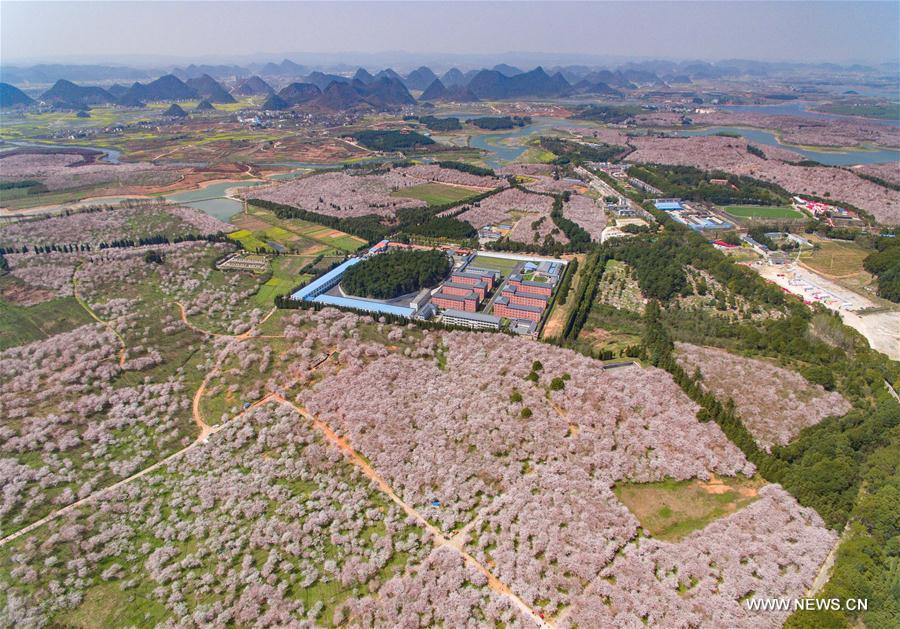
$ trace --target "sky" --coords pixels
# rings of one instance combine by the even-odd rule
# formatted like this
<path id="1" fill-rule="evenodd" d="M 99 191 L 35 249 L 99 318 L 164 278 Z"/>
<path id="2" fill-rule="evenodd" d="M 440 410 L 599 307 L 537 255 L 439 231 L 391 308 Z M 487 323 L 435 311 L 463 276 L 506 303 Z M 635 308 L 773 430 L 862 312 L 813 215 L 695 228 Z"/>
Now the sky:
<path id="1" fill-rule="evenodd" d="M 145 63 L 198 61 L 243 62 L 250 60 L 279 60 L 285 55 L 298 62 L 314 63 L 315 54 L 347 63 L 363 62 L 367 54 L 401 50 L 434 62 L 444 55 L 488 56 L 509 53 L 542 53 L 572 62 L 579 57 L 694 59 L 714 60 L 736 58 L 770 61 L 900 62 L 900 2 L 433 2 L 224 2 L 218 1 L 170 2 L 53 2 L 0 0 L 0 63 L 57 62 Z"/>

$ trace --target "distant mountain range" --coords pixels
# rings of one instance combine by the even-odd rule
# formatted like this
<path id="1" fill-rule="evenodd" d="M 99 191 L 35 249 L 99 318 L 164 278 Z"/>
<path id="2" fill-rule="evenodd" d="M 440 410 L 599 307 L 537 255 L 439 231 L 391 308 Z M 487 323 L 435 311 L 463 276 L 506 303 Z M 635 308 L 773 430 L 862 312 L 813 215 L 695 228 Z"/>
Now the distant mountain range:
<path id="1" fill-rule="evenodd" d="M 34 92 L 26 86 L 32 82 L 56 83 L 34 100 L 59 107 L 82 108 L 105 104 L 139 106 L 152 101 L 206 100 L 212 103 L 234 103 L 235 97 L 266 96 L 264 109 L 281 109 L 298 106 L 335 110 L 359 108 L 391 109 L 416 103 L 410 92 L 420 93 L 422 102 L 462 102 L 530 98 L 554 98 L 582 95 L 595 95 L 615 98 L 637 88 L 666 88 L 672 85 L 688 85 L 698 80 L 744 77 L 757 78 L 776 72 L 797 72 L 804 68 L 825 72 L 878 70 L 860 66 L 842 67 L 831 64 L 778 64 L 741 60 L 722 61 L 717 63 L 657 61 L 624 64 L 615 69 L 573 65 L 545 69 L 540 66 L 528 71 L 503 62 L 488 69 L 463 71 L 455 66 L 439 76 L 429 66 L 421 66 L 404 75 L 391 68 L 374 71 L 342 65 L 334 66 L 341 74 L 320 71 L 285 59 L 278 63 L 235 65 L 191 65 L 177 68 L 155 79 L 146 71 L 114 66 L 39 65 L 28 68 L 0 67 L 4 81 L 2 107 L 27 106 L 31 97 L 12 86 L 19 83 L 33 96 Z M 108 86 L 75 84 L 73 77 L 94 77 Z"/>
<path id="2" fill-rule="evenodd" d="M 432 84 L 438 78 L 432 70 L 426 66 L 422 66 L 412 72 L 405 78 L 404 83 L 408 89 L 415 90 L 424 90 Z"/>
<path id="3" fill-rule="evenodd" d="M 471 79 L 466 87 L 480 99 L 489 99 L 494 100 L 527 97 L 555 97 L 568 95 L 573 92 L 572 87 L 559 72 L 550 77 L 540 66 L 529 72 L 520 73 L 509 76 L 497 70 L 482 70 Z"/>
<path id="4" fill-rule="evenodd" d="M 237 72 L 240 68 L 233 66 L 191 65 L 148 82 L 134 82 L 130 87 L 117 83 L 107 87 L 78 85 L 66 79 L 60 79 L 39 97 L 38 101 L 64 108 L 80 108 L 108 104 L 137 107 L 150 102 L 170 102 L 201 100 L 211 103 L 235 103 L 235 97 L 267 96 L 262 108 L 266 110 L 281 110 L 296 106 L 335 111 L 366 108 L 383 111 L 417 103 L 409 91 L 421 92 L 420 99 L 424 102 L 467 102 L 524 98 L 554 98 L 577 94 L 622 96 L 620 89 L 634 89 L 638 80 L 643 84 L 663 84 L 659 77 L 645 69 L 635 68 L 624 71 L 569 71 L 571 83 L 561 71 L 550 74 L 540 67 L 527 71 L 502 63 L 489 70 L 463 72 L 456 68 L 449 69 L 440 79 L 428 66 L 421 66 L 404 77 L 390 67 L 373 74 L 364 68 L 358 68 L 351 77 L 315 71 L 285 85 L 280 77 L 307 70 L 302 66 L 285 60 L 278 64 L 267 64 L 260 69 L 284 86 L 278 91 L 259 74 L 230 81 L 230 91 L 208 72 Z M 6 107 L 31 104 L 21 99 L 28 95 L 10 93 Z"/>
<path id="5" fill-rule="evenodd" d="M 462 84 L 452 85 L 449 89 L 445 86 L 441 79 L 435 79 L 423 92 L 420 97 L 420 100 L 425 101 L 467 102 L 474 102 L 480 100 L 469 88 Z"/>
<path id="6" fill-rule="evenodd" d="M 270 96 L 262 106 L 263 110 L 280 110 L 300 105 L 310 108 L 337 111 L 365 108 L 369 108 L 381 111 L 395 109 L 404 105 L 412 105 L 416 102 L 402 82 L 385 73 L 380 78 L 372 77 L 368 83 L 358 78 L 348 80 L 342 77 L 331 81 L 322 89 L 315 83 L 292 83 L 277 93 Z M 323 77 L 314 77 L 321 82 Z"/>
<path id="7" fill-rule="evenodd" d="M 42 94 L 40 100 L 54 105 L 77 108 L 93 105 L 114 104 L 118 99 L 104 89 L 94 86 L 81 86 L 64 79 L 60 79 L 48 90 Z"/>
<path id="8" fill-rule="evenodd" d="M 126 106 L 140 106 L 148 102 L 165 101 L 205 100 L 211 103 L 235 103 L 235 99 L 221 84 L 207 74 L 183 81 L 173 74 L 167 74 L 147 83 L 134 82 L 129 88 L 116 83 L 106 89 L 96 86 L 81 86 L 64 79 L 59 80 L 38 98 L 42 102 L 64 108 L 81 108 L 98 105 L 115 104 Z"/>
<path id="9" fill-rule="evenodd" d="M 198 96 L 212 103 L 232 103 L 236 102 L 235 98 L 221 85 L 217 81 L 207 74 L 203 74 L 202 76 L 188 79 L 185 84 L 196 92 Z"/>
<path id="10" fill-rule="evenodd" d="M 242 96 L 271 95 L 276 91 L 265 81 L 260 77 L 255 75 L 238 82 L 233 89 L 232 93 Z"/>
<path id="11" fill-rule="evenodd" d="M 26 66 L 0 65 L 0 80 L 19 87 L 51 84 L 60 78 L 79 83 L 120 83 L 145 82 L 162 75 L 172 74 L 184 81 L 208 75 L 219 81 L 232 83 L 242 78 L 258 75 L 270 82 L 285 84 L 307 78 L 311 72 L 332 73 L 348 81 L 353 77 L 365 82 L 381 77 L 365 70 L 358 76 L 351 76 L 356 69 L 343 63 L 314 67 L 284 59 L 278 63 L 220 64 L 194 64 L 157 69 L 135 68 L 121 65 L 41 64 Z M 578 83 L 593 71 L 604 70 L 632 75 L 627 79 L 638 84 L 674 77 L 691 80 L 746 77 L 763 77 L 781 73 L 804 75 L 809 72 L 826 73 L 844 72 L 882 74 L 895 71 L 895 64 L 883 64 L 878 66 L 844 65 L 826 63 L 766 62 L 736 59 L 713 62 L 656 60 L 620 63 L 615 66 L 597 65 L 595 59 L 592 66 L 575 64 L 544 66 L 550 76 L 560 71 L 570 84 Z M 425 89 L 436 77 L 432 67 L 420 66 L 404 76 L 392 70 L 382 70 L 391 78 L 402 78 L 410 90 Z M 483 68 L 465 71 L 452 68 L 439 77 L 446 87 L 467 82 Z M 500 63 L 489 69 L 510 78 L 526 72 L 520 68 L 506 63 Z M 615 88 L 620 87 L 608 81 L 603 81 Z"/>

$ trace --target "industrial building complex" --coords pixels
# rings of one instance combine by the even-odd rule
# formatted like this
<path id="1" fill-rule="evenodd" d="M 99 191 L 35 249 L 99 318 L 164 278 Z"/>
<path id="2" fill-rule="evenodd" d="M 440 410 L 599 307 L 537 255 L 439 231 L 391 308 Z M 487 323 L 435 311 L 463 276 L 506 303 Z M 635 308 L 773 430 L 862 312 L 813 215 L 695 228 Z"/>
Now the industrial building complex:
<path id="1" fill-rule="evenodd" d="M 453 265 L 450 275 L 437 286 L 389 300 L 374 299 L 345 294 L 340 282 L 347 270 L 370 256 L 388 254 L 392 250 L 410 247 L 403 244 L 381 241 L 362 256 L 350 258 L 292 294 L 291 299 L 317 303 L 367 312 L 387 314 L 409 318 L 434 319 L 447 324 L 478 329 L 498 329 L 505 327 L 522 334 L 535 334 L 551 303 L 567 263 L 562 260 L 532 256 L 490 252 L 446 251 Z"/>
<path id="2" fill-rule="evenodd" d="M 707 209 L 685 203 L 680 199 L 662 198 L 653 200 L 655 209 L 667 212 L 673 219 L 696 231 L 709 230 L 720 230 L 733 229 L 734 225 Z"/>

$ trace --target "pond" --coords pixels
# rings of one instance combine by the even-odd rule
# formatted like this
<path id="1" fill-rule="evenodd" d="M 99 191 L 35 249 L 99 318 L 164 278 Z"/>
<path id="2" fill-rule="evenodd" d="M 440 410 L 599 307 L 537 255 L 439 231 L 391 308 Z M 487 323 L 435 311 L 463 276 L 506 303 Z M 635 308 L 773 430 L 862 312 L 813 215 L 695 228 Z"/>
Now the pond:
<path id="1" fill-rule="evenodd" d="M 900 150 L 883 149 L 877 150 L 840 151 L 836 150 L 817 150 L 802 148 L 780 143 L 773 133 L 765 130 L 736 127 L 713 127 L 699 130 L 686 130 L 675 132 L 681 136 L 708 136 L 723 133 L 737 134 L 759 144 L 782 148 L 798 153 L 808 159 L 832 166 L 846 166 L 860 164 L 874 164 L 891 162 L 900 160 Z"/>
<path id="2" fill-rule="evenodd" d="M 167 200 L 182 205 L 192 207 L 202 211 L 220 220 L 227 222 L 233 216 L 241 212 L 243 208 L 242 200 L 230 198 L 226 196 L 228 189 L 256 186 L 267 182 L 249 180 L 239 182 L 231 181 L 214 183 L 199 189 L 188 190 L 164 196 Z"/>

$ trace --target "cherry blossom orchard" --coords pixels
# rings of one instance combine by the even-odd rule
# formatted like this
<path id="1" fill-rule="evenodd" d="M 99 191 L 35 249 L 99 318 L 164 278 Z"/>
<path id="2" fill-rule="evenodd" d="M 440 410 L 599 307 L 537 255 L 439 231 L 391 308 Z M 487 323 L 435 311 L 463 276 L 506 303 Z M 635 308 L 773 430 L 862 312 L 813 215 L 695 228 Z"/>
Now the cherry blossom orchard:
<path id="1" fill-rule="evenodd" d="M 799 30 L 778 6 L 725 7 L 727 60 L 661 59 L 605 36 L 635 26 L 643 35 L 625 41 L 687 55 L 716 21 L 716 2 L 704 4 L 700 21 L 683 4 L 665 3 L 622 24 L 600 3 L 581 3 L 551 37 L 556 52 L 508 52 L 488 63 L 488 48 L 542 45 L 540 34 L 576 3 L 503 3 L 502 31 L 479 44 L 466 39 L 491 20 L 492 3 L 421 3 L 392 15 L 392 2 L 359 3 L 350 16 L 339 3 L 250 2 L 237 22 L 238 2 L 115 3 L 89 19 L 74 2 L 52 7 L 59 24 L 75 24 L 84 50 L 45 55 L 31 33 L 47 26 L 40 3 L 3 2 L 0 95 L 0 629 L 103 628 L 788 629 L 900 627 L 900 236 L 900 57 L 837 44 L 833 34 L 899 43 L 898 19 L 864 21 L 870 11 L 900 16 L 899 3 L 829 3 L 829 18 L 810 2 Z M 216 46 L 201 57 L 171 55 L 172 36 L 150 51 L 120 52 L 154 32 L 161 6 L 187 26 L 197 7 L 215 10 Z M 107 36 L 90 38 L 93 27 L 145 5 L 147 11 Z M 438 8 L 457 18 L 461 29 L 421 28 L 418 17 Z M 282 36 L 310 44 L 309 52 L 268 57 Z M 466 50 L 421 53 L 444 36 L 466 42 Z M 751 26 L 754 11 L 783 27 L 761 38 Z M 736 54 L 749 36 L 774 62 Z M 90 41 L 117 58 L 91 60 Z M 183 50 L 203 44 L 195 27 Z M 811 59 L 791 62 L 789 43 Z M 588 33 L 592 53 L 574 52 Z M 317 50 L 311 27 L 332 52 Z M 378 33 L 374 44 L 353 29 Z"/>
<path id="2" fill-rule="evenodd" d="M 765 487 L 756 501 L 675 544 L 654 541 L 612 491 L 617 482 L 755 474 L 755 469 L 714 424 L 697 421 L 697 408 L 662 370 L 634 367 L 613 372 L 572 351 L 506 336 L 397 327 L 327 308 L 290 314 L 256 324 L 250 334 L 217 339 L 206 359 L 212 368 L 198 406 L 201 413 L 219 408 L 222 417 L 210 417 L 214 432 L 193 448 L 189 434 L 172 441 L 173 422 L 190 415 L 189 373 L 161 385 L 143 384 L 94 393 L 120 377 L 116 334 L 100 325 L 4 353 L 3 360 L 22 374 L 5 383 L 4 412 L 21 419 L 21 429 L 4 434 L 6 476 L 22 479 L 4 487 L 3 519 L 9 532 L 70 502 L 75 507 L 34 531 L 5 544 L 0 555 L 8 591 L 2 617 L 15 624 L 36 624 L 80 610 L 102 591 L 123 609 L 135 595 L 147 600 L 144 621 L 181 618 L 195 624 L 316 625 L 447 624 L 455 626 L 491 624 L 581 626 L 649 619 L 664 623 L 750 622 L 739 601 L 750 592 L 800 595 L 836 539 L 816 515 L 776 486 Z M 690 598 L 713 588 L 712 564 L 729 588 L 716 590 L 718 616 L 690 605 Z M 104 468 L 73 464 L 69 452 L 123 451 Z M 185 450 L 143 475 L 147 455 L 167 445 Z M 122 306 L 96 297 L 98 312 L 113 318 Z M 17 392 L 45 390 L 29 407 Z M 42 471 L 31 476 L 30 453 L 43 457 Z M 758 541 L 729 547 L 736 534 Z M 677 594 L 679 582 L 690 584 L 688 599 Z M 86 295 L 101 287 L 85 279 Z M 128 316 L 114 330 L 128 333 Z M 125 439 L 130 426 L 142 436 Z M 128 481 L 102 490 L 117 478 Z M 246 400 L 251 409 L 227 400 Z"/>

